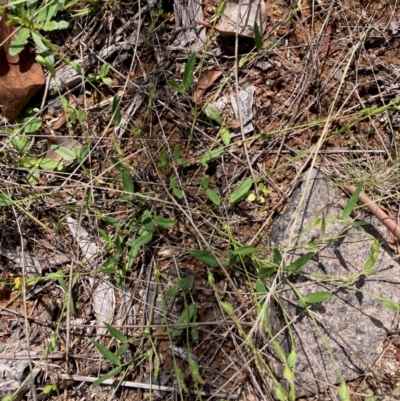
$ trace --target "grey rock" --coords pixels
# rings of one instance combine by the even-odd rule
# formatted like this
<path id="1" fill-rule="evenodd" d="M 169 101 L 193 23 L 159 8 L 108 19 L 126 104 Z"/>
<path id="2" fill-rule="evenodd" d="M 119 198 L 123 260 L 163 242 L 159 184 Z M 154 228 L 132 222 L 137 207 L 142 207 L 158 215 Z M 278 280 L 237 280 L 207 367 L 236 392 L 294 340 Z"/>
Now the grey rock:
<path id="1" fill-rule="evenodd" d="M 369 371 L 381 354 L 383 341 L 388 334 L 398 327 L 398 314 L 386 308 L 381 301 L 387 298 L 398 305 L 400 301 L 400 265 L 393 258 L 388 248 L 383 245 L 379 251 L 379 256 L 374 267 L 376 274 L 363 276 L 363 267 L 370 255 L 370 247 L 374 238 L 384 240 L 376 229 L 370 224 L 360 227 L 352 227 L 343 223 L 341 216 L 348 199 L 339 189 L 323 177 L 322 173 L 312 170 L 307 189 L 305 180 L 309 172 L 305 173 L 305 178 L 294 192 L 285 212 L 277 221 L 271 232 L 271 245 L 286 250 L 285 260 L 287 265 L 311 250 L 305 246 L 313 242 L 318 248 L 316 255 L 301 270 L 305 273 L 289 275 L 290 280 L 304 297 L 316 291 L 329 291 L 333 294 L 328 301 L 313 305 L 308 308 L 316 324 L 306 311 L 297 306 L 297 297 L 287 284 L 282 281 L 278 287 L 280 299 L 290 321 L 298 360 L 295 367 L 296 396 L 304 396 L 321 392 L 340 383 L 340 376 L 346 381 L 352 380 Z M 321 224 L 315 224 L 315 218 L 325 215 L 326 225 L 325 238 L 337 238 L 333 242 L 321 241 Z M 290 350 L 287 332 L 285 336 L 278 337 L 286 353 Z M 273 369 L 278 375 L 282 374 L 282 367 L 277 367 L 276 357 Z M 339 278 L 350 277 L 349 283 Z M 285 327 L 283 320 L 279 328 Z M 274 331 L 279 333 L 275 323 Z M 304 202 L 300 201 L 305 194 Z"/>

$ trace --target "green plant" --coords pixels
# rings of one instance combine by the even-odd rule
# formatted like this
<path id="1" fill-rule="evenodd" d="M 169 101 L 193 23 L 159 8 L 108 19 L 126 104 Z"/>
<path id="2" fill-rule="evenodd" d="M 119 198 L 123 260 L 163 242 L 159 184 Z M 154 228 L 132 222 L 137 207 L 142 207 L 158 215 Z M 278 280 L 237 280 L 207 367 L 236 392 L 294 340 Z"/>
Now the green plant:
<path id="1" fill-rule="evenodd" d="M 176 82 L 172 80 L 167 80 L 167 84 L 173 89 L 177 91 L 179 93 L 187 97 L 187 94 L 191 87 L 193 80 L 193 75 L 196 58 L 196 53 L 192 53 L 188 60 L 186 65 L 184 71 L 182 79 L 182 85 L 180 85 Z"/>
<path id="2" fill-rule="evenodd" d="M 17 55 L 22 51 L 30 38 L 34 41 L 39 51 L 37 61 L 44 65 L 54 72 L 54 47 L 49 41 L 39 34 L 39 31 L 52 31 L 61 29 L 65 29 L 69 27 L 69 22 L 61 19 L 57 18 L 57 14 L 65 7 L 65 0 L 56 0 L 44 2 L 36 0 L 27 0 L 22 2 L 15 2 L 9 6 L 12 15 L 9 20 L 11 24 L 19 28 L 15 38 L 11 43 L 9 51 L 11 55 Z"/>

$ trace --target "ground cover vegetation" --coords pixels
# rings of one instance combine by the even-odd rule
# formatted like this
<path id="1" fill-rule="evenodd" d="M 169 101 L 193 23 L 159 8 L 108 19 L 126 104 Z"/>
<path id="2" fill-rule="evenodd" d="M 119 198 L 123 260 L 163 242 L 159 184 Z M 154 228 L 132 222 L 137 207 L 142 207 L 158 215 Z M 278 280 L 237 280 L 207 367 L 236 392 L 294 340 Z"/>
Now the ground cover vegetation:
<path id="1" fill-rule="evenodd" d="M 269 233 L 303 175 L 310 167 L 319 168 L 332 182 L 348 191 L 341 222 L 355 226 L 361 193 L 374 201 L 389 215 L 398 216 L 399 141 L 400 5 L 397 0 L 267 1 L 265 24 L 253 23 L 251 37 L 223 32 L 217 25 L 227 2 L 90 0 L 15 0 L 1 6 L 3 23 L 0 34 L 4 51 L 0 73 L 19 95 L 2 94 L 0 197 L 0 324 L 2 335 L 0 358 L 26 361 L 15 366 L 7 387 L 0 388 L 4 400 L 96 397 L 100 399 L 193 399 L 293 400 L 297 397 L 294 379 L 297 358 L 290 318 L 280 298 L 280 283 L 290 286 L 300 309 L 311 316 L 310 306 L 324 303 L 333 295 L 331 290 L 301 295 L 293 277 L 307 274 L 305 266 L 318 252 L 320 243 L 334 240 L 323 235 L 330 218 L 316 215 L 315 224 L 321 226 L 322 241 L 307 245 L 301 257 L 289 258 L 290 247 L 271 246 Z M 309 395 L 307 399 L 373 400 L 396 399 L 400 368 L 387 369 L 395 363 L 396 333 L 389 333 L 381 358 L 373 369 L 380 386 L 372 385 L 367 376 L 347 384 L 338 370 L 338 380 L 325 394 Z M 371 251 L 359 275 L 373 275 L 381 241 L 372 237 Z M 285 323 L 288 347 L 284 349 L 270 322 L 276 309 Z M 272 349 L 283 367 L 281 377 L 268 365 Z M 200 8 L 203 19 L 186 26 L 187 11 Z M 399 311 L 398 305 L 387 298 L 378 300 L 391 310 Z M 184 37 L 188 31 L 195 32 L 194 39 Z M 395 236 L 391 251 L 398 252 Z"/>

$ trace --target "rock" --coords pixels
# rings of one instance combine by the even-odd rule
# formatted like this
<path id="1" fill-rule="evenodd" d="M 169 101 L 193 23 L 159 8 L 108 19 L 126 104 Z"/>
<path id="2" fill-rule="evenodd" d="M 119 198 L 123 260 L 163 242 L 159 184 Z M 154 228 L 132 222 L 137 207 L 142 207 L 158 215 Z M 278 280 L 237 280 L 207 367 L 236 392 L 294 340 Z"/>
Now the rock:
<path id="1" fill-rule="evenodd" d="M 304 247 L 313 241 L 318 250 L 314 257 L 302 268 L 303 274 L 293 274 L 288 277 L 300 293 L 304 296 L 317 291 L 329 291 L 333 294 L 328 301 L 313 305 L 308 308 L 316 323 L 310 317 L 306 310 L 297 307 L 297 298 L 292 289 L 282 281 L 278 289 L 280 299 L 290 321 L 297 357 L 295 368 L 296 397 L 318 393 L 338 384 L 342 378 L 346 381 L 352 380 L 369 371 L 380 356 L 383 340 L 397 325 L 397 313 L 386 308 L 381 301 L 386 298 L 398 305 L 400 301 L 400 266 L 389 253 L 389 248 L 383 245 L 379 251 L 379 256 L 373 269 L 377 273 L 372 275 L 362 275 L 364 265 L 371 254 L 370 247 L 375 237 L 384 243 L 383 239 L 377 230 L 370 224 L 357 228 L 343 223 L 341 216 L 348 199 L 317 170 L 312 170 L 307 187 L 306 179 L 310 172 L 306 173 L 299 187 L 294 192 L 286 210 L 274 225 L 271 234 L 271 246 L 277 246 L 284 253 L 283 249 L 287 249 L 284 259 L 287 265 L 312 249 Z M 317 242 L 322 239 L 321 224 L 315 218 L 325 216 L 326 224 L 325 238 L 334 240 Z M 286 353 L 290 351 L 288 338 L 278 337 Z M 282 369 L 275 362 L 274 371 L 281 375 Z M 340 278 L 353 276 L 353 279 L 348 282 Z M 285 327 L 283 320 L 280 327 Z"/>

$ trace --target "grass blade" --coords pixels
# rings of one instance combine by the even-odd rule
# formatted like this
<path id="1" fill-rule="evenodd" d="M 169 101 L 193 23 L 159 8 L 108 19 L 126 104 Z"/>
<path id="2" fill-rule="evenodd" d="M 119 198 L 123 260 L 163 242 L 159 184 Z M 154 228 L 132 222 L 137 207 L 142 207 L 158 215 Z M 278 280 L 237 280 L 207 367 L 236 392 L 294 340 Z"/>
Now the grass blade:
<path id="1" fill-rule="evenodd" d="M 362 191 L 363 185 L 364 183 L 361 181 L 358 185 L 355 191 L 350 198 L 345 207 L 343 211 L 342 216 L 343 220 L 347 220 L 354 208 L 358 200 L 360 192 Z"/>
<path id="2" fill-rule="evenodd" d="M 258 24 L 255 20 L 254 25 L 255 43 L 257 49 L 260 50 L 261 50 L 263 46 L 262 35 L 259 28 Z"/>
<path id="3" fill-rule="evenodd" d="M 185 92 L 187 92 L 190 88 L 192 84 L 193 80 L 193 75 L 196 58 L 196 53 L 192 53 L 190 57 L 189 58 L 184 70 L 183 77 L 182 87 Z"/>

